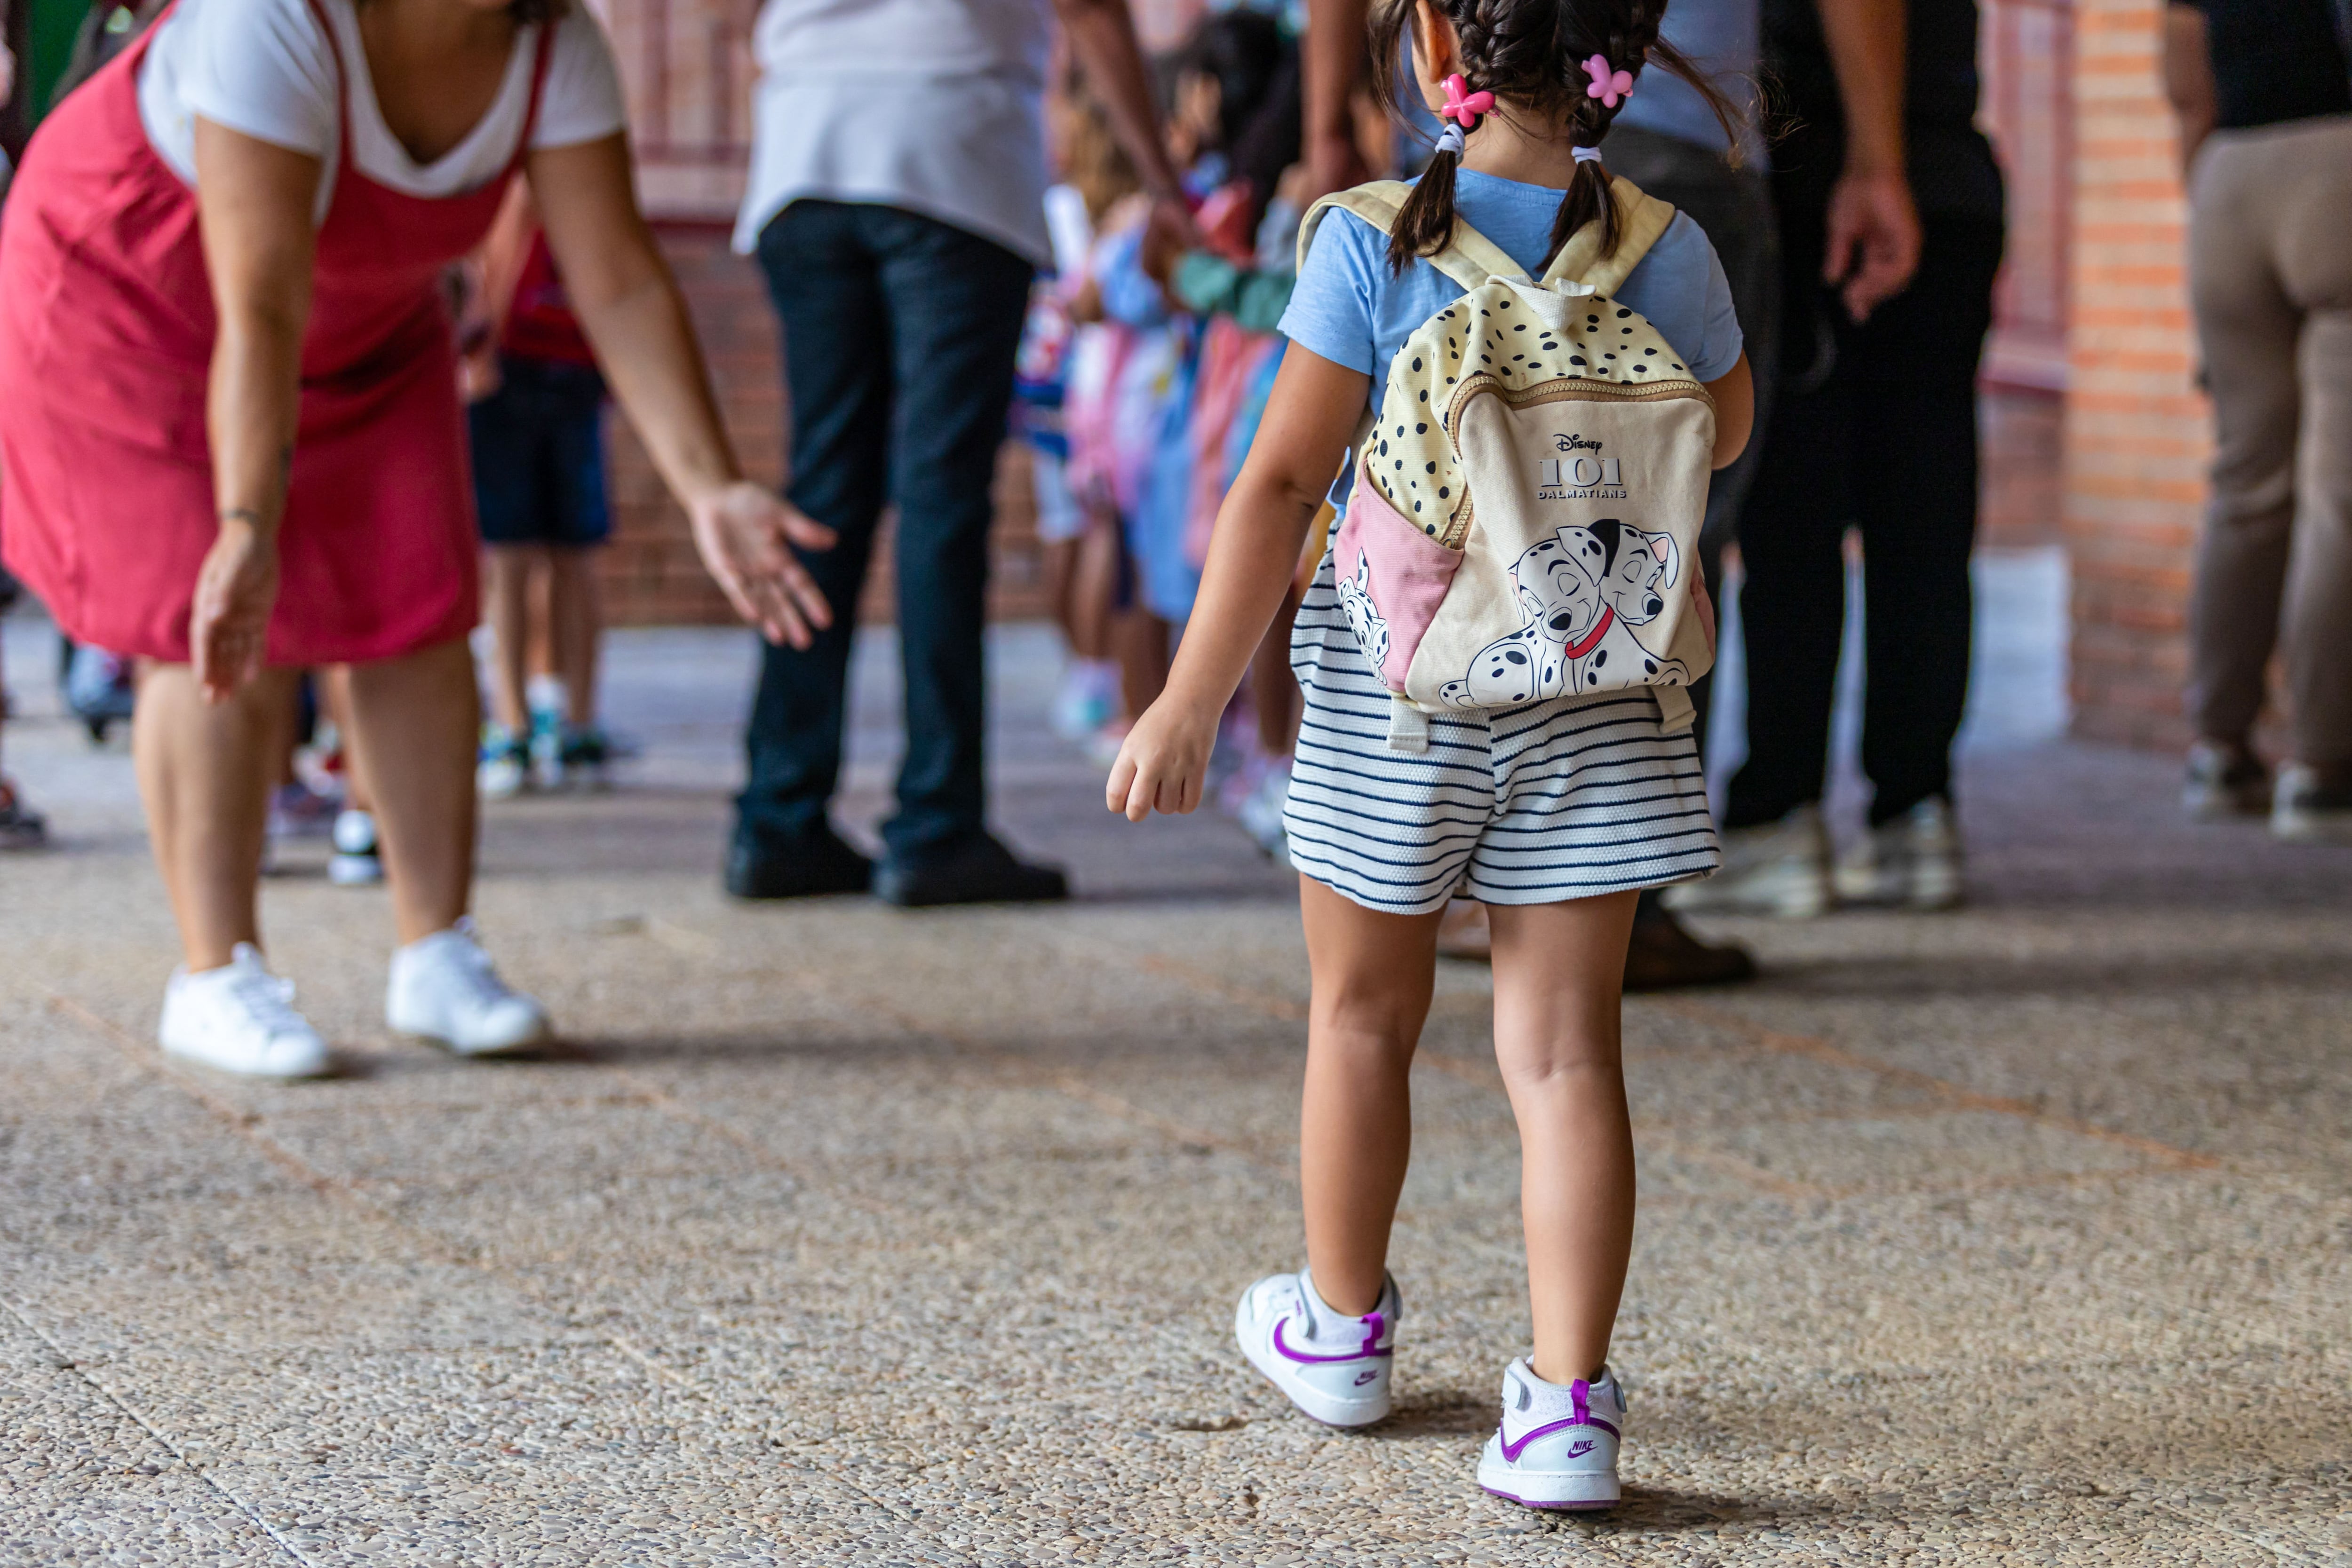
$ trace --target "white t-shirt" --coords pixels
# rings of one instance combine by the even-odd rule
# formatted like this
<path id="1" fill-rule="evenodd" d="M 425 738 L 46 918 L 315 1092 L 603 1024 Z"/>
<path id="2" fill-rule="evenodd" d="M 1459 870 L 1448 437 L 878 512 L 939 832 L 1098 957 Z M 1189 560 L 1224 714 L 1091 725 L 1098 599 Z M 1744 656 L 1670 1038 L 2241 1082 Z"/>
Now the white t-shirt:
<path id="1" fill-rule="evenodd" d="M 322 0 L 337 36 L 331 45 L 309 0 L 183 0 L 156 28 L 137 85 L 141 117 L 152 146 L 184 183 L 195 184 L 194 120 L 197 116 L 254 138 L 322 159 L 324 169 L 313 216 L 322 222 L 331 202 L 338 159 L 338 45 L 349 77 L 353 162 L 368 177 L 404 193 L 429 198 L 457 195 L 484 186 L 509 166 L 523 131 L 538 45 L 538 26 L 519 29 L 503 83 L 488 111 L 459 144 L 433 163 L 416 163 L 387 128 L 377 105 L 352 0 Z M 624 99 L 609 46 L 595 19 L 575 2 L 558 21 L 532 141 L 534 148 L 567 146 L 602 139 L 625 125 Z"/>
<path id="2" fill-rule="evenodd" d="M 913 211 L 989 239 L 1042 266 L 1053 251 L 1042 207 L 1046 181 L 1042 100 L 1052 34 L 1050 0 L 763 0 L 752 39 L 761 74 L 754 96 L 753 157 L 735 237 L 738 249 L 750 251 L 765 224 L 792 201 L 804 197 L 886 204 Z"/>

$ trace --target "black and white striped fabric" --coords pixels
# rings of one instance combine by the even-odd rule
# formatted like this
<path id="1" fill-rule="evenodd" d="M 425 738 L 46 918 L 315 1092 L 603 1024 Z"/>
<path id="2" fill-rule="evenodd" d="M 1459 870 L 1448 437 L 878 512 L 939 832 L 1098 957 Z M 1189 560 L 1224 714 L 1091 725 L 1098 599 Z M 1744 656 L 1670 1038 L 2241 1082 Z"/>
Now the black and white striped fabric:
<path id="1" fill-rule="evenodd" d="M 1496 904 L 1539 904 L 1698 879 L 1713 873 L 1720 858 L 1693 733 L 1664 731 L 1656 696 L 1646 688 L 1562 697 L 1511 709 L 1432 716 L 1426 753 L 1401 753 L 1387 746 L 1391 698 L 1359 646 L 1336 596 L 1332 556 L 1327 551 L 1297 616 L 1290 656 L 1307 698 L 1285 816 L 1289 857 L 1299 870 L 1367 908 L 1401 914 L 1431 914 L 1458 894 Z"/>

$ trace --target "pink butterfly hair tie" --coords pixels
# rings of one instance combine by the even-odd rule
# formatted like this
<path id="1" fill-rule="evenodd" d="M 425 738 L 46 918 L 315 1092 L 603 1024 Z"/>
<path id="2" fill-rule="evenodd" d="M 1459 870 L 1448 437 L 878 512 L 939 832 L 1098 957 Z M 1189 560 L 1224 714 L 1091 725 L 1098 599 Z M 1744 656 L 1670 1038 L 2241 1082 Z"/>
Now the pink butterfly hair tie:
<path id="1" fill-rule="evenodd" d="M 1469 92 L 1464 77 L 1456 73 L 1447 78 L 1444 83 L 1445 101 L 1439 118 L 1459 124 L 1464 130 L 1473 129 L 1480 118 L 1492 111 L 1496 100 L 1490 91 Z"/>
<path id="2" fill-rule="evenodd" d="M 1611 110 L 1616 109 L 1622 100 L 1631 96 L 1633 89 L 1633 73 L 1621 69 L 1612 71 L 1606 56 L 1597 53 L 1583 63 L 1583 68 L 1591 79 L 1587 96 L 1601 100 Z"/>

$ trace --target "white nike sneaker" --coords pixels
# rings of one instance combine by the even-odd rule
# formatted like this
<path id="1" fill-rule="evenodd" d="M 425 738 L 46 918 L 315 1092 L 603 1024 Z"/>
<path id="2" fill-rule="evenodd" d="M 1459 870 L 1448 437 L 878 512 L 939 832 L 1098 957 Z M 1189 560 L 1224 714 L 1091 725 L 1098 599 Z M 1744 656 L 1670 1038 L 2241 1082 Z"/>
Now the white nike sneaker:
<path id="1" fill-rule="evenodd" d="M 1963 900 L 1962 855 L 1958 831 L 1949 801 L 1941 797 L 1929 797 L 1901 816 L 1872 829 L 1840 859 L 1833 877 L 1838 897 L 1853 902 L 1897 905 L 1922 912 L 1954 908 Z"/>
<path id="2" fill-rule="evenodd" d="M 1599 1381 L 1556 1385 L 1538 1379 L 1526 1359 L 1515 1360 L 1504 1374 L 1502 1422 L 1483 1450 L 1477 1470 L 1477 1482 L 1486 1491 L 1529 1507 L 1549 1510 L 1585 1510 L 1609 1508 L 1621 1500 L 1617 1462 L 1626 1424 L 1626 1405 L 1621 1386 L 1605 1368 Z"/>
<path id="3" fill-rule="evenodd" d="M 1827 913 L 1834 904 L 1829 838 L 1818 804 L 1795 809 L 1777 822 L 1721 831 L 1722 867 L 1712 878 L 1670 886 L 1663 895 L 1667 907 L 1678 913 L 1759 914 L 1790 918 L 1810 918 Z"/>
<path id="4" fill-rule="evenodd" d="M 396 1032 L 426 1038 L 463 1056 L 485 1055 L 538 1046 L 554 1038 L 545 1009 L 532 998 L 509 988 L 499 977 L 490 959 L 476 941 L 470 916 L 447 929 L 398 948 L 393 956 L 386 1005 L 387 1025 Z"/>
<path id="5" fill-rule="evenodd" d="M 184 967 L 175 971 L 168 984 L 159 1028 L 159 1041 L 164 1053 L 226 1071 L 250 1076 L 289 1079 L 319 1076 L 331 1065 L 326 1043 L 305 1018 L 291 1006 L 294 984 L 270 973 L 255 946 L 241 943 L 235 946 L 230 965 L 192 973 Z"/>
<path id="6" fill-rule="evenodd" d="M 1393 1277 L 1387 1279 L 1375 1311 L 1360 1318 L 1338 1313 L 1316 1294 L 1307 1271 L 1263 1278 L 1245 1291 L 1236 1309 L 1234 1333 L 1244 1355 L 1306 1415 L 1327 1425 L 1347 1427 L 1366 1426 L 1388 1416 L 1391 1406 L 1390 1375 L 1401 1297 Z"/>

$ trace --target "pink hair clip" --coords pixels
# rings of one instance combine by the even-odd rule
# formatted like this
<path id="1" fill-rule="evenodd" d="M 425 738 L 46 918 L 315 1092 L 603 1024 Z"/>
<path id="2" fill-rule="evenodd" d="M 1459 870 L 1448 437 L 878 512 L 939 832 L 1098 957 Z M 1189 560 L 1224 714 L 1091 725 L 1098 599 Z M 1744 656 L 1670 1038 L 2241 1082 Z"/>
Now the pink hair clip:
<path id="1" fill-rule="evenodd" d="M 1629 71 L 1620 69 L 1613 72 L 1605 56 L 1597 53 L 1583 63 L 1583 68 L 1591 79 L 1587 96 L 1601 100 L 1608 109 L 1615 110 L 1622 99 L 1631 96 L 1633 89 L 1633 77 Z"/>
<path id="2" fill-rule="evenodd" d="M 1444 84 L 1446 97 L 1439 118 L 1456 123 L 1465 130 L 1473 128 L 1477 120 L 1492 110 L 1496 100 L 1490 91 L 1469 92 L 1464 77 L 1456 74 L 1448 77 Z"/>

